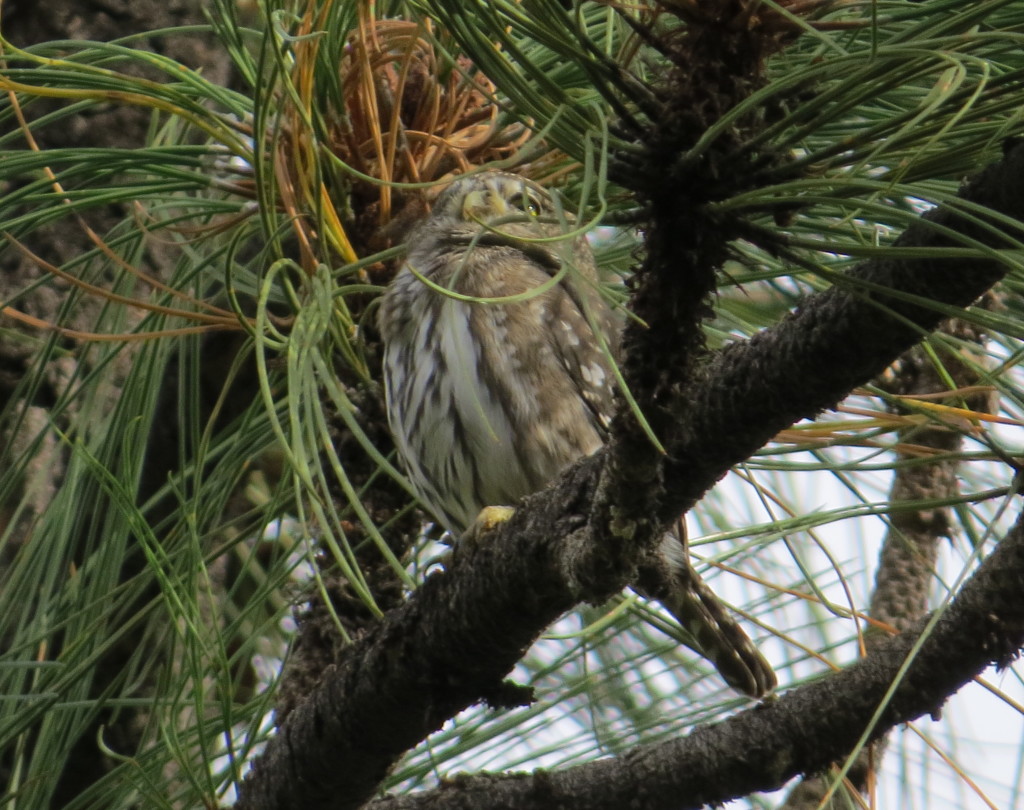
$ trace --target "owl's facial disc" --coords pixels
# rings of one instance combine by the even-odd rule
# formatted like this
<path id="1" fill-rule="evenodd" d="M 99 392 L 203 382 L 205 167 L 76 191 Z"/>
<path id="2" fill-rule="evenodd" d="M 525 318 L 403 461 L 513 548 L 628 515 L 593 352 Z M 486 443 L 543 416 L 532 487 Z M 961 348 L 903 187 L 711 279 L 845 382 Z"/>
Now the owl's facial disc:
<path id="1" fill-rule="evenodd" d="M 562 261 L 553 245 L 542 241 L 534 241 L 541 237 L 549 237 L 554 215 L 554 206 L 544 190 L 523 178 L 512 175 L 496 173 L 459 180 L 449 188 L 448 194 L 452 199 L 442 206 L 457 216 L 459 223 L 453 226 L 443 241 L 451 245 L 468 245 L 474 248 L 493 246 L 513 247 L 540 266 L 555 271 L 561 267 Z"/>
<path id="2" fill-rule="evenodd" d="M 500 182 L 487 182 L 484 188 L 471 191 L 465 195 L 462 206 L 462 216 L 467 221 L 489 223 L 499 220 L 507 222 L 522 218 L 539 216 L 546 206 L 539 193 L 525 184 L 504 180 Z"/>

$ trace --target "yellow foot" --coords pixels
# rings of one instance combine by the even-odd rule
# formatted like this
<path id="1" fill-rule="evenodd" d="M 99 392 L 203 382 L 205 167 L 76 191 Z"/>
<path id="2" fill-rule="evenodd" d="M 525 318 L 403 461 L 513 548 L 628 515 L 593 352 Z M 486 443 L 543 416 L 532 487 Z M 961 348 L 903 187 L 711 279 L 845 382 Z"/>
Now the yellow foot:
<path id="1" fill-rule="evenodd" d="M 507 521 L 513 516 L 515 508 L 507 506 L 487 506 L 482 509 L 472 524 L 459 539 L 459 545 L 473 546 L 479 542 L 488 534 L 492 532 L 503 523 Z"/>

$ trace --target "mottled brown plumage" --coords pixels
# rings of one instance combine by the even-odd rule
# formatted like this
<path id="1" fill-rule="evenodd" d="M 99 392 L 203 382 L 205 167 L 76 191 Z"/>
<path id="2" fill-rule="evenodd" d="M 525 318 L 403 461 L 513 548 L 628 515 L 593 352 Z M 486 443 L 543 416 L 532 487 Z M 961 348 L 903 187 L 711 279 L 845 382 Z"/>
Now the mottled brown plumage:
<path id="1" fill-rule="evenodd" d="M 513 503 L 546 485 L 572 462 L 597 450 L 604 443 L 614 404 L 614 377 L 610 360 L 617 352 L 621 321 L 600 295 L 594 259 L 583 235 L 571 234 L 571 219 L 543 188 L 511 174 L 490 172 L 457 179 L 437 200 L 430 215 L 409 235 L 407 259 L 383 299 L 378 322 L 385 343 L 384 370 L 389 419 L 397 448 L 422 502 L 456 537 L 462 534 L 485 506 Z M 774 688 L 775 675 L 742 630 L 694 572 L 679 538 L 669 533 L 661 545 L 665 574 L 646 588 L 681 621 L 731 686 L 758 697 Z"/>

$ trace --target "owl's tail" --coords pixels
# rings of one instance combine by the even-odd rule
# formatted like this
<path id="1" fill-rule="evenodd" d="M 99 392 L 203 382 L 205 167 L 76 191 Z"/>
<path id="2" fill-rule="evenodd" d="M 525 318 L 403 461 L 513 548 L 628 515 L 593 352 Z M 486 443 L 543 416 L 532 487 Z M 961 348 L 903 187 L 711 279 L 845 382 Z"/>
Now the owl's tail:
<path id="1" fill-rule="evenodd" d="M 701 578 L 691 565 L 683 542 L 675 534 L 667 535 L 662 544 L 660 566 L 643 571 L 637 590 L 643 595 L 656 599 L 673 615 L 693 638 L 695 650 L 713 664 L 722 677 L 731 687 L 752 697 L 760 698 L 770 693 L 778 684 L 774 670 L 730 612 Z"/>

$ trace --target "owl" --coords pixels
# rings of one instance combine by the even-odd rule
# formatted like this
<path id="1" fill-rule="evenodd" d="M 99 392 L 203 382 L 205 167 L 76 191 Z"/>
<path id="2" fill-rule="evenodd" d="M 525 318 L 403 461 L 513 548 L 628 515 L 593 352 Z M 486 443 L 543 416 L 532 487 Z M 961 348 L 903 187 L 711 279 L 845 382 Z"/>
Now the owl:
<path id="1" fill-rule="evenodd" d="M 613 412 L 616 380 L 612 364 L 618 351 L 622 320 L 602 296 L 594 259 L 586 239 L 551 195 L 540 186 L 510 173 L 485 172 L 456 179 L 437 199 L 430 214 L 409 234 L 407 258 L 383 297 L 377 319 L 383 342 L 383 374 L 389 423 L 397 449 L 422 504 L 456 537 L 462 536 L 484 507 L 511 504 L 544 487 L 575 461 L 598 450 L 605 441 Z M 775 687 L 774 672 L 736 622 L 692 568 L 683 542 L 672 532 L 659 545 L 668 581 L 656 583 L 650 592 L 694 635 L 701 652 L 734 688 L 759 698 Z"/>

